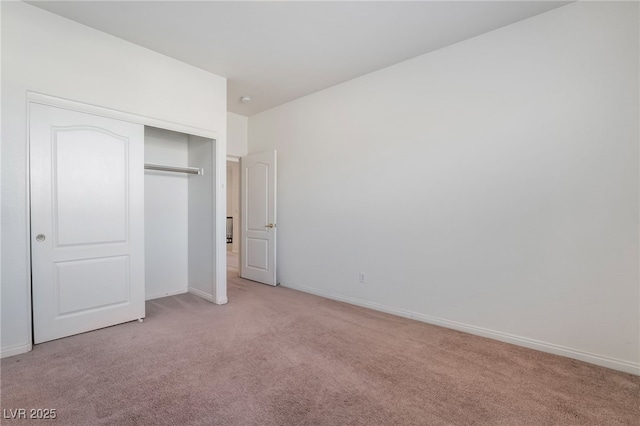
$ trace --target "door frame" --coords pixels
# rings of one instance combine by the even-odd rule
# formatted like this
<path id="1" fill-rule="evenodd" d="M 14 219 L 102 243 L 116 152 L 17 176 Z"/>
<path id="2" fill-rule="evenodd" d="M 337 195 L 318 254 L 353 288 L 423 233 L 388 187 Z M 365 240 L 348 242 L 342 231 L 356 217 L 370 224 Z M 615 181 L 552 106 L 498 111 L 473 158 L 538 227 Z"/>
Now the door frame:
<path id="1" fill-rule="evenodd" d="M 240 234 L 242 215 L 242 209 L 240 205 L 237 213 L 238 225 L 233 229 L 237 228 L 238 251 L 237 254 L 239 260 L 240 253 L 242 249 L 241 246 L 241 239 Z M 239 168 L 240 162 L 242 157 L 240 156 L 227 154 L 226 158 L 227 162 L 237 163 Z M 238 197 L 238 201 L 240 202 L 241 182 L 240 184 L 241 171 L 238 172 L 237 192 L 236 196 Z M 239 276 L 240 270 L 240 265 L 238 262 L 237 272 L 237 276 Z M 229 192 L 230 188 L 227 186 L 227 194 Z M 227 181 L 228 186 L 229 184 Z"/>
<path id="2" fill-rule="evenodd" d="M 29 143 L 31 118 L 29 112 L 31 103 L 41 104 L 73 111 L 105 117 L 201 137 L 212 140 L 216 158 L 215 171 L 215 212 L 216 216 L 215 231 L 218 236 L 225 235 L 226 229 L 226 167 L 227 153 L 226 140 L 220 139 L 218 132 L 154 118 L 111 109 L 36 92 L 28 91 L 26 98 L 27 129 L 26 134 L 27 181 L 29 186 L 31 172 L 30 163 L 30 150 Z M 216 253 L 216 278 L 213 304 L 227 304 L 226 244 L 224 239 L 218 238 L 214 242 Z M 30 256 L 32 243 L 31 232 L 31 197 L 30 192 L 27 197 L 27 214 L 29 218 L 25 237 L 29 255 L 27 259 L 29 274 L 31 276 L 32 265 Z M 31 302 L 29 308 L 30 312 L 31 344 L 27 351 L 32 350 L 33 340 L 33 314 L 32 283 L 27 287 L 28 298 Z"/>

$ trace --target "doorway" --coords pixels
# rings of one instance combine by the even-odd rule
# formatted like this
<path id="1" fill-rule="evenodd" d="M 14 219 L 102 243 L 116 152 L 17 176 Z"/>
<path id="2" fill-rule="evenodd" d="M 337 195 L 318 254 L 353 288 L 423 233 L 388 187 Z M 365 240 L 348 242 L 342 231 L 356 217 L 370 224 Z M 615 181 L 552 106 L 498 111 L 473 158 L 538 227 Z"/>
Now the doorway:
<path id="1" fill-rule="evenodd" d="M 240 213 L 240 167 L 239 158 L 228 156 L 227 159 L 227 242 L 226 246 L 227 254 L 227 268 L 232 273 L 237 275 L 239 268 L 240 232 L 240 226 L 241 222 Z"/>

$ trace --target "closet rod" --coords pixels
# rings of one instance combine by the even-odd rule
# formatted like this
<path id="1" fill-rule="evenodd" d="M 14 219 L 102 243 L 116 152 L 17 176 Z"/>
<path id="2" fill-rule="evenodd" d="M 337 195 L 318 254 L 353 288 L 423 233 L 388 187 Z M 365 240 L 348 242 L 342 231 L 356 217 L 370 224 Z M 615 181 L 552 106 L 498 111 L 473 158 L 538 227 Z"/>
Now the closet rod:
<path id="1" fill-rule="evenodd" d="M 203 173 L 203 168 L 190 167 L 174 166 L 158 164 L 149 163 L 145 163 L 144 168 L 148 170 L 152 170 L 163 171 L 184 173 L 202 175 Z"/>

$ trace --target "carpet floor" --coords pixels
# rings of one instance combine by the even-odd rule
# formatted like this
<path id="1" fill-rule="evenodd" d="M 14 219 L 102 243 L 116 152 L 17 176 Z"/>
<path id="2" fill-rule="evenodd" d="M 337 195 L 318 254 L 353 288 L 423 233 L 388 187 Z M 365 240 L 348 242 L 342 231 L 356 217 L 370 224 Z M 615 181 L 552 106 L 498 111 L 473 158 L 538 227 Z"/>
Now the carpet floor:
<path id="1" fill-rule="evenodd" d="M 280 287 L 275 288 L 239 279 L 229 272 L 229 304 L 218 307 L 188 293 L 147 302 L 147 316 L 144 323 L 132 322 L 38 345 L 31 352 L 1 360 L 1 404 L 4 424 L 120 425 L 640 425 L 640 377 L 544 353 L 361 308 Z M 5 418 L 16 409 L 56 409 L 56 420 L 13 420 Z"/>

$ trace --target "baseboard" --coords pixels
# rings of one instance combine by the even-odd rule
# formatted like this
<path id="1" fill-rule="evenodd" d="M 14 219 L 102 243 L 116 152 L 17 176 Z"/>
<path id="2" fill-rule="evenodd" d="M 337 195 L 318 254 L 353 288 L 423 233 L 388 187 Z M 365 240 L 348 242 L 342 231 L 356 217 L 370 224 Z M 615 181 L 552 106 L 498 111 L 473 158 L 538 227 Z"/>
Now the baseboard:
<path id="1" fill-rule="evenodd" d="M 190 288 L 189 287 L 188 292 L 193 294 L 206 300 L 212 303 L 219 305 L 227 304 L 228 302 L 228 298 L 226 297 L 214 298 L 215 297 L 202 291 L 194 288 Z"/>
<path id="2" fill-rule="evenodd" d="M 562 346 L 524 337 L 439 318 L 402 309 L 387 306 L 376 303 L 318 290 L 304 286 L 281 284 L 281 286 L 339 301 L 419 321 L 452 329 L 508 343 L 574 359 L 640 376 L 640 364 Z"/>
<path id="3" fill-rule="evenodd" d="M 200 290 L 194 288 L 190 288 L 189 287 L 188 292 L 193 294 L 204 299 L 213 303 L 216 303 L 212 295 L 206 293 Z"/>
<path id="4" fill-rule="evenodd" d="M 0 358 L 5 358 L 17 355 L 31 351 L 33 345 L 29 343 L 30 344 L 25 344 L 12 346 L 7 348 L 2 348 L 0 351 Z"/>
<path id="5" fill-rule="evenodd" d="M 177 291 L 165 293 L 164 293 L 148 296 L 145 297 L 145 301 L 166 297 L 187 293 L 187 290 L 181 290 Z"/>

